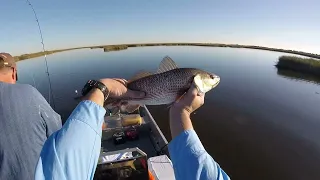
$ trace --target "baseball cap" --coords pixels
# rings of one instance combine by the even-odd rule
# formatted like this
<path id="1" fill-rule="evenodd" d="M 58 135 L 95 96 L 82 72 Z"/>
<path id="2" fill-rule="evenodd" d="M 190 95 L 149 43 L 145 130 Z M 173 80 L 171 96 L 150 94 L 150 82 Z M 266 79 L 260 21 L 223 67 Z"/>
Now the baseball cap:
<path id="1" fill-rule="evenodd" d="M 8 53 L 0 53 L 0 68 L 3 67 L 16 67 L 15 59 Z"/>
<path id="2" fill-rule="evenodd" d="M 10 67 L 16 69 L 16 65 L 15 60 L 9 53 L 0 53 L 0 69 L 4 67 Z M 18 80 L 17 70 L 16 73 L 16 80 Z"/>

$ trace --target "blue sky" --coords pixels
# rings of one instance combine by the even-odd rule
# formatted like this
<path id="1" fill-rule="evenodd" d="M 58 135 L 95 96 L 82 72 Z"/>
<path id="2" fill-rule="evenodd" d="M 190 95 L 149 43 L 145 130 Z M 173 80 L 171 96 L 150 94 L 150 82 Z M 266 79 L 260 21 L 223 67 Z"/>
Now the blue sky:
<path id="1" fill-rule="evenodd" d="M 156 1 L 144 0 L 110 1 L 103 0 L 30 0 L 37 12 L 43 33 L 45 44 L 48 50 L 72 47 L 107 44 L 155 42 L 202 42 L 248 44 L 307 51 L 320 54 L 320 0 L 271 0 L 265 1 L 249 0 L 234 1 L 224 0 L 198 1 L 185 0 L 181 1 L 167 0 Z M 0 21 L 2 25 L 0 29 L 0 51 L 5 51 L 17 55 L 24 53 L 41 51 L 40 39 L 35 19 L 31 9 L 24 0 L 2 0 L 0 8 Z"/>

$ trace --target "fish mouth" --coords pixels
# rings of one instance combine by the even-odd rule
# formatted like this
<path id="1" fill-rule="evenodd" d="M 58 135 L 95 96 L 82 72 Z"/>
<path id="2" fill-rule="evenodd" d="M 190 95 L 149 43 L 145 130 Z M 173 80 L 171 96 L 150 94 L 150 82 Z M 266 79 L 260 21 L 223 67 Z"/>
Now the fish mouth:
<path id="1" fill-rule="evenodd" d="M 212 88 L 215 88 L 220 82 L 220 77 L 216 75 L 214 75 Z"/>

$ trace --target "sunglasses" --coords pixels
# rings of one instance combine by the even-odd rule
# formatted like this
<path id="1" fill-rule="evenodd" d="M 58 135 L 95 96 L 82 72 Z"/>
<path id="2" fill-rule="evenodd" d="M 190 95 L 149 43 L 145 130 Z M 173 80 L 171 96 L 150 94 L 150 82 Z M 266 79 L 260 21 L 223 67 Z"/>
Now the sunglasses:
<path id="1" fill-rule="evenodd" d="M 3 67 L 8 67 L 13 69 L 14 71 L 15 69 L 16 75 L 16 81 L 18 81 L 18 77 L 16 68 L 12 66 L 7 62 L 5 62 L 5 61 L 1 56 L 0 59 L 0 68 Z"/>

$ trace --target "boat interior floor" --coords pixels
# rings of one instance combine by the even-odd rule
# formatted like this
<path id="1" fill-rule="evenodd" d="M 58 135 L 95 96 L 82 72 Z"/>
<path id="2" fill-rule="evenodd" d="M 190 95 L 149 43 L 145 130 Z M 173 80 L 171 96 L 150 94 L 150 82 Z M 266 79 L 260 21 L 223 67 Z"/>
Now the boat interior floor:
<path id="1" fill-rule="evenodd" d="M 112 117 L 108 116 L 110 117 L 105 117 L 105 121 L 107 125 L 108 128 L 104 129 L 102 133 L 102 144 L 101 144 L 104 152 L 107 152 L 121 150 L 123 149 L 137 147 L 146 153 L 148 157 L 152 157 L 157 155 L 157 153 L 153 139 L 153 135 L 152 135 L 149 122 L 145 122 L 143 119 L 141 125 L 134 127 L 138 130 L 139 138 L 134 140 L 129 140 L 127 139 L 125 143 L 119 144 L 115 144 L 113 140 L 113 134 L 120 131 L 124 131 L 131 127 L 122 127 L 121 123 L 119 121 L 119 117 Z"/>

